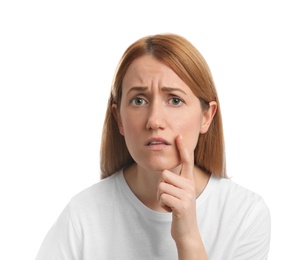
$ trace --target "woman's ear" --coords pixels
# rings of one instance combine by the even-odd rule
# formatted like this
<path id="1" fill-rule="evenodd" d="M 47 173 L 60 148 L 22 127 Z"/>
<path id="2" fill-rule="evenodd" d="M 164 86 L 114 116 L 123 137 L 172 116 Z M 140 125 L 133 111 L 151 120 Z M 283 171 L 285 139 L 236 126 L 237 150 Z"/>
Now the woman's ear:
<path id="1" fill-rule="evenodd" d="M 119 130 L 120 134 L 124 136 L 124 131 L 120 115 L 117 104 L 112 104 L 112 112 L 115 119 L 118 125 Z"/>
<path id="2" fill-rule="evenodd" d="M 202 125 L 201 126 L 200 132 L 201 134 L 205 134 L 208 130 L 210 125 L 217 110 L 217 103 L 215 101 L 211 101 L 209 104 L 209 108 L 207 110 L 203 111 Z"/>

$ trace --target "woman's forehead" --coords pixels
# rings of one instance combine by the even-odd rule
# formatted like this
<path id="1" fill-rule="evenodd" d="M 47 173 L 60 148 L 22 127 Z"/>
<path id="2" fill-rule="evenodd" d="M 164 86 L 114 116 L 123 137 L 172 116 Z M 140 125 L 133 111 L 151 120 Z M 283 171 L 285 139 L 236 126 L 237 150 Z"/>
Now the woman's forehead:
<path id="1" fill-rule="evenodd" d="M 136 85 L 140 86 L 144 86 L 148 87 L 154 84 L 158 84 L 168 87 L 174 87 L 182 85 L 186 85 L 178 75 L 169 67 L 152 56 L 150 55 L 146 55 L 136 59 L 131 63 L 124 76 L 122 83 L 122 85 L 127 87 Z"/>

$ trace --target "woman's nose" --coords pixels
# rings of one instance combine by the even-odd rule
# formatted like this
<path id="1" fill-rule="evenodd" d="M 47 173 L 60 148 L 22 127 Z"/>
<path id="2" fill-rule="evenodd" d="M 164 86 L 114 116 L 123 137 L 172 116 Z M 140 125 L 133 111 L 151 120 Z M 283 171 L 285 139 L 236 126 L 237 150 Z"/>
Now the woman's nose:
<path id="1" fill-rule="evenodd" d="M 163 107 L 162 107 L 163 105 L 156 102 L 151 105 L 150 108 L 148 115 L 146 127 L 148 129 L 153 129 L 151 130 L 160 129 L 158 128 L 163 129 L 166 127 L 165 118 L 165 112 Z"/>

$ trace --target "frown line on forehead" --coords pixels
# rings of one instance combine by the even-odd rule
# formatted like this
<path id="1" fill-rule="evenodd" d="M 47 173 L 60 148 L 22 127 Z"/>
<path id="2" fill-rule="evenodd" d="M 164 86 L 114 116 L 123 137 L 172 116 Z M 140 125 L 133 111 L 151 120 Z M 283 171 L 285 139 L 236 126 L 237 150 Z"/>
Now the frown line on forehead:
<path id="1" fill-rule="evenodd" d="M 130 88 L 127 92 L 127 94 L 131 93 L 132 92 L 147 92 L 149 89 L 149 87 L 145 86 L 134 86 Z M 167 87 L 163 86 L 165 87 L 161 87 L 161 91 L 166 92 L 173 92 L 178 91 L 186 95 L 187 95 L 186 92 L 179 88 L 171 87 Z"/>

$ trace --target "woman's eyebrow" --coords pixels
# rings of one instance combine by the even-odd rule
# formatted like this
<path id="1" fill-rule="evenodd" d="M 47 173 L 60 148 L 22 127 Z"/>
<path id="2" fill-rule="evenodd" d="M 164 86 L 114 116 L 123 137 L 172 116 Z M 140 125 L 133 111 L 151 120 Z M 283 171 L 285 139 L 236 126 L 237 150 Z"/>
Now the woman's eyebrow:
<path id="1" fill-rule="evenodd" d="M 133 86 L 135 87 L 131 87 L 127 92 L 127 94 L 128 94 L 133 91 L 142 92 L 147 90 L 148 88 L 149 87 L 139 86 Z"/>
<path id="2" fill-rule="evenodd" d="M 181 92 L 186 95 L 187 95 L 186 92 L 185 92 L 181 89 L 180 88 L 166 87 L 162 87 L 161 90 L 165 92 L 172 92 L 177 91 Z"/>
<path id="3" fill-rule="evenodd" d="M 133 91 L 139 92 L 143 92 L 148 90 L 148 87 L 144 86 L 133 86 L 135 87 L 131 87 L 127 92 L 127 94 L 128 94 Z M 178 91 L 186 95 L 188 95 L 183 90 L 179 88 L 167 87 L 163 87 L 162 86 L 161 91 L 166 92 L 171 92 Z"/>

